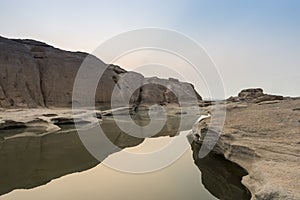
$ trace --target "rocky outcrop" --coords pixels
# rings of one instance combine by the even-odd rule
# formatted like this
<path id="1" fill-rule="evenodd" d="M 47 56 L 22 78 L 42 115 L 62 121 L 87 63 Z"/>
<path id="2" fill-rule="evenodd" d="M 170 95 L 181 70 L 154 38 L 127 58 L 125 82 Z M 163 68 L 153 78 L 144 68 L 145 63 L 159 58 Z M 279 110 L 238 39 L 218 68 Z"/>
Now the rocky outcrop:
<path id="1" fill-rule="evenodd" d="M 168 80 L 164 79 L 160 79 L 156 77 L 151 78 L 145 78 L 143 85 L 140 89 L 140 96 L 139 103 L 143 105 L 155 104 L 156 103 L 161 105 L 165 105 L 171 103 L 179 104 L 184 105 L 193 104 L 197 104 L 201 98 L 199 94 L 195 92 L 194 87 L 190 83 L 186 83 L 180 82 L 176 79 L 170 78 Z"/>
<path id="2" fill-rule="evenodd" d="M 26 107 L 30 108 L 39 107 L 70 107 L 72 103 L 72 93 L 74 81 L 79 68 L 83 61 L 88 56 L 88 53 L 64 51 L 41 42 L 30 40 L 9 39 L 0 37 L 0 107 Z M 176 102 L 174 95 L 166 89 L 156 86 L 161 82 L 168 82 L 170 86 L 179 91 L 180 95 L 184 96 L 188 93 L 195 92 L 200 101 L 201 98 L 194 90 L 190 84 L 169 80 L 158 79 L 153 83 L 144 78 L 142 75 L 134 72 L 128 72 L 120 67 L 115 65 L 107 65 L 99 59 L 91 55 L 89 55 L 93 60 L 93 64 L 102 69 L 107 68 L 99 81 L 95 98 L 96 105 L 110 105 L 112 91 L 116 85 L 121 88 L 120 98 L 127 93 L 134 92 L 129 103 L 137 105 L 145 103 L 153 103 L 166 104 L 169 102 Z M 148 82 L 143 88 L 135 92 L 126 90 L 126 86 L 134 84 L 142 84 Z M 126 73 L 126 78 L 121 84 L 117 81 Z M 151 99 L 147 100 L 150 93 Z"/>
<path id="3" fill-rule="evenodd" d="M 277 95 L 264 94 L 263 91 L 263 89 L 259 88 L 252 88 L 250 89 L 245 89 L 240 92 L 237 97 L 231 97 L 227 99 L 227 101 L 234 102 L 243 101 L 247 102 L 260 103 L 266 101 L 284 100 L 283 96 Z"/>
<path id="4" fill-rule="evenodd" d="M 258 104 L 257 100 L 263 97 L 268 99 L 279 98 L 272 95 L 264 95 L 260 89 L 256 90 L 244 90 L 240 93 L 238 98 L 247 99 L 233 103 L 228 101 L 226 105 L 226 117 L 223 129 L 219 134 L 219 139 L 213 150 L 214 153 L 223 155 L 227 160 L 234 162 L 244 169 L 249 174 L 243 177 L 242 182 L 250 191 L 253 199 L 300 199 L 300 194 L 299 190 L 300 186 L 299 180 L 300 174 L 299 161 L 300 163 L 300 122 L 299 124 L 300 114 L 297 108 L 300 108 L 300 99 L 294 99 L 288 98 L 270 103 Z M 207 121 L 202 121 L 197 128 L 199 136 L 207 134 L 209 130 L 214 130 L 213 123 L 210 119 L 204 119 Z M 214 117 L 218 119 L 217 107 L 211 106 L 207 109 L 213 109 L 217 112 Z M 201 139 L 197 142 L 202 144 Z"/>

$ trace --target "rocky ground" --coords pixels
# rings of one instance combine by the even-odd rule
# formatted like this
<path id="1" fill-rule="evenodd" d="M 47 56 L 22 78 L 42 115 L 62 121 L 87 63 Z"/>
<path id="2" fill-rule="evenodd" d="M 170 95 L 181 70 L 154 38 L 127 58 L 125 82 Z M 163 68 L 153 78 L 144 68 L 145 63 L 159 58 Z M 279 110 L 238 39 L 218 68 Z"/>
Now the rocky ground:
<path id="1" fill-rule="evenodd" d="M 248 90 L 243 90 L 238 97 L 231 97 L 226 104 L 226 117 L 223 129 L 220 133 L 220 137 L 212 152 L 223 155 L 226 159 L 239 165 L 249 173 L 243 177 L 242 182 L 250 191 L 253 199 L 300 199 L 300 102 L 300 98 L 284 98 L 280 96 L 270 95 L 264 94 L 261 89 L 252 89 Z M 213 130 L 212 122 L 209 117 L 197 125 L 194 129 L 200 136 L 197 142 L 203 144 L 201 137 L 207 132 L 207 128 Z M 206 110 L 212 110 L 216 106 L 209 106 Z"/>

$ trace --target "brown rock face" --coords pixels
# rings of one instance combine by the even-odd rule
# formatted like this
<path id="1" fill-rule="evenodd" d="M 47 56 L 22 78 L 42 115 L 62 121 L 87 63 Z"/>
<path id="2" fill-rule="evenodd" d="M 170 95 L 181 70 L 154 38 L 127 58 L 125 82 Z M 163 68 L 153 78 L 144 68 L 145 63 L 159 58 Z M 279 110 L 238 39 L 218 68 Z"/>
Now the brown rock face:
<path id="1" fill-rule="evenodd" d="M 245 89 L 241 91 L 238 95 L 239 98 L 242 99 L 250 99 L 257 98 L 264 95 L 263 92 L 264 91 L 260 88 L 256 88 L 252 89 Z"/>
<path id="2" fill-rule="evenodd" d="M 168 79 L 169 80 L 164 79 L 160 79 L 156 77 L 151 78 L 144 78 L 144 84 L 141 88 L 140 101 L 139 103 L 142 105 L 149 105 L 157 103 L 157 104 L 164 105 L 170 103 L 183 105 L 188 104 L 198 103 L 198 100 L 202 100 L 198 93 L 194 90 L 193 86 L 189 83 L 184 83 L 172 78 Z"/>
<path id="3" fill-rule="evenodd" d="M 266 101 L 284 100 L 283 96 L 277 95 L 272 95 L 263 93 L 263 89 L 259 88 L 251 88 L 249 89 L 245 89 L 241 91 L 238 95 L 238 97 L 231 97 L 226 100 L 232 102 L 247 101 L 245 102 L 260 103 Z"/>
<path id="4" fill-rule="evenodd" d="M 71 52 L 58 49 L 44 43 L 32 40 L 25 40 L 9 39 L 0 37 L 0 107 L 27 107 L 31 108 L 36 107 L 70 107 L 72 104 L 72 97 L 73 85 L 78 69 L 88 54 L 80 52 Z M 118 81 L 123 74 L 130 74 L 120 87 L 124 87 L 122 91 L 119 95 L 126 93 L 126 84 L 137 84 L 147 80 L 140 74 L 132 72 L 128 72 L 116 65 L 109 65 L 98 84 L 95 101 L 96 105 L 110 104 L 112 92 Z M 140 104 L 139 100 L 149 103 L 166 103 L 175 101 L 174 95 L 166 90 L 154 84 L 147 85 L 149 86 L 144 86 L 142 90 L 135 92 L 131 99 L 132 104 Z M 170 82 L 170 86 L 183 93 L 179 94 L 184 96 L 192 92 L 196 93 L 198 99 L 202 99 L 190 84 L 172 80 L 157 79 L 158 83 L 164 82 Z M 98 58 L 94 57 L 96 65 L 100 68 L 104 68 L 108 66 Z M 189 85 L 188 93 L 186 89 Z M 139 92 L 146 92 L 142 94 Z"/>

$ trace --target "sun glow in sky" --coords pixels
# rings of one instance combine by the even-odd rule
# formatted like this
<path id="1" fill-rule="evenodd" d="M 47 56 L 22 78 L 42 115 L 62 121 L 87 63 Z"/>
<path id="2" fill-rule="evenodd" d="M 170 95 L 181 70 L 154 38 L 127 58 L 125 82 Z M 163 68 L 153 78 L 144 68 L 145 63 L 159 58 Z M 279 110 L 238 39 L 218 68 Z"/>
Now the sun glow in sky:
<path id="1" fill-rule="evenodd" d="M 217 66 L 223 78 L 226 96 L 235 95 L 243 88 L 254 87 L 262 87 L 266 92 L 271 93 L 295 96 L 300 96 L 299 86 L 300 78 L 300 1 L 292 0 L 241 1 L 237 0 L 222 1 L 216 0 L 196 1 L 160 1 L 156 0 L 144 1 L 131 0 L 125 1 L 117 0 L 107 1 L 60 1 L 56 0 L 46 1 L 30 0 L 26 1 L 4 0 L 0 2 L 0 35 L 9 38 L 30 38 L 42 41 L 66 50 L 91 52 L 100 44 L 113 36 L 126 31 L 147 27 L 156 27 L 170 29 L 180 32 L 192 38 L 204 47 Z M 128 61 L 120 64 L 125 68 L 130 69 L 131 65 Z"/>

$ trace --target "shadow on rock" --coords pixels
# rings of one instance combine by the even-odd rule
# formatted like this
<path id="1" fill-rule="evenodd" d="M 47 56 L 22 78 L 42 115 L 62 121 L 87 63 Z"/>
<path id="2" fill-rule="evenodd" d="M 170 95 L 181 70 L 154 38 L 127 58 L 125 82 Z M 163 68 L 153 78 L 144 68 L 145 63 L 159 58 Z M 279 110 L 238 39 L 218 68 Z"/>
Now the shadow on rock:
<path id="1" fill-rule="evenodd" d="M 221 155 L 216 154 L 211 151 L 208 155 L 201 159 L 198 156 L 201 146 L 202 145 L 194 141 L 191 145 L 193 152 L 193 158 L 196 164 L 201 172 L 201 176 L 202 182 L 206 189 L 212 194 L 216 197 L 223 200 L 230 200 L 235 199 L 244 200 L 248 200 L 252 197 L 249 191 L 241 182 L 243 176 L 247 175 L 247 172 L 238 165 L 227 160 Z"/>

